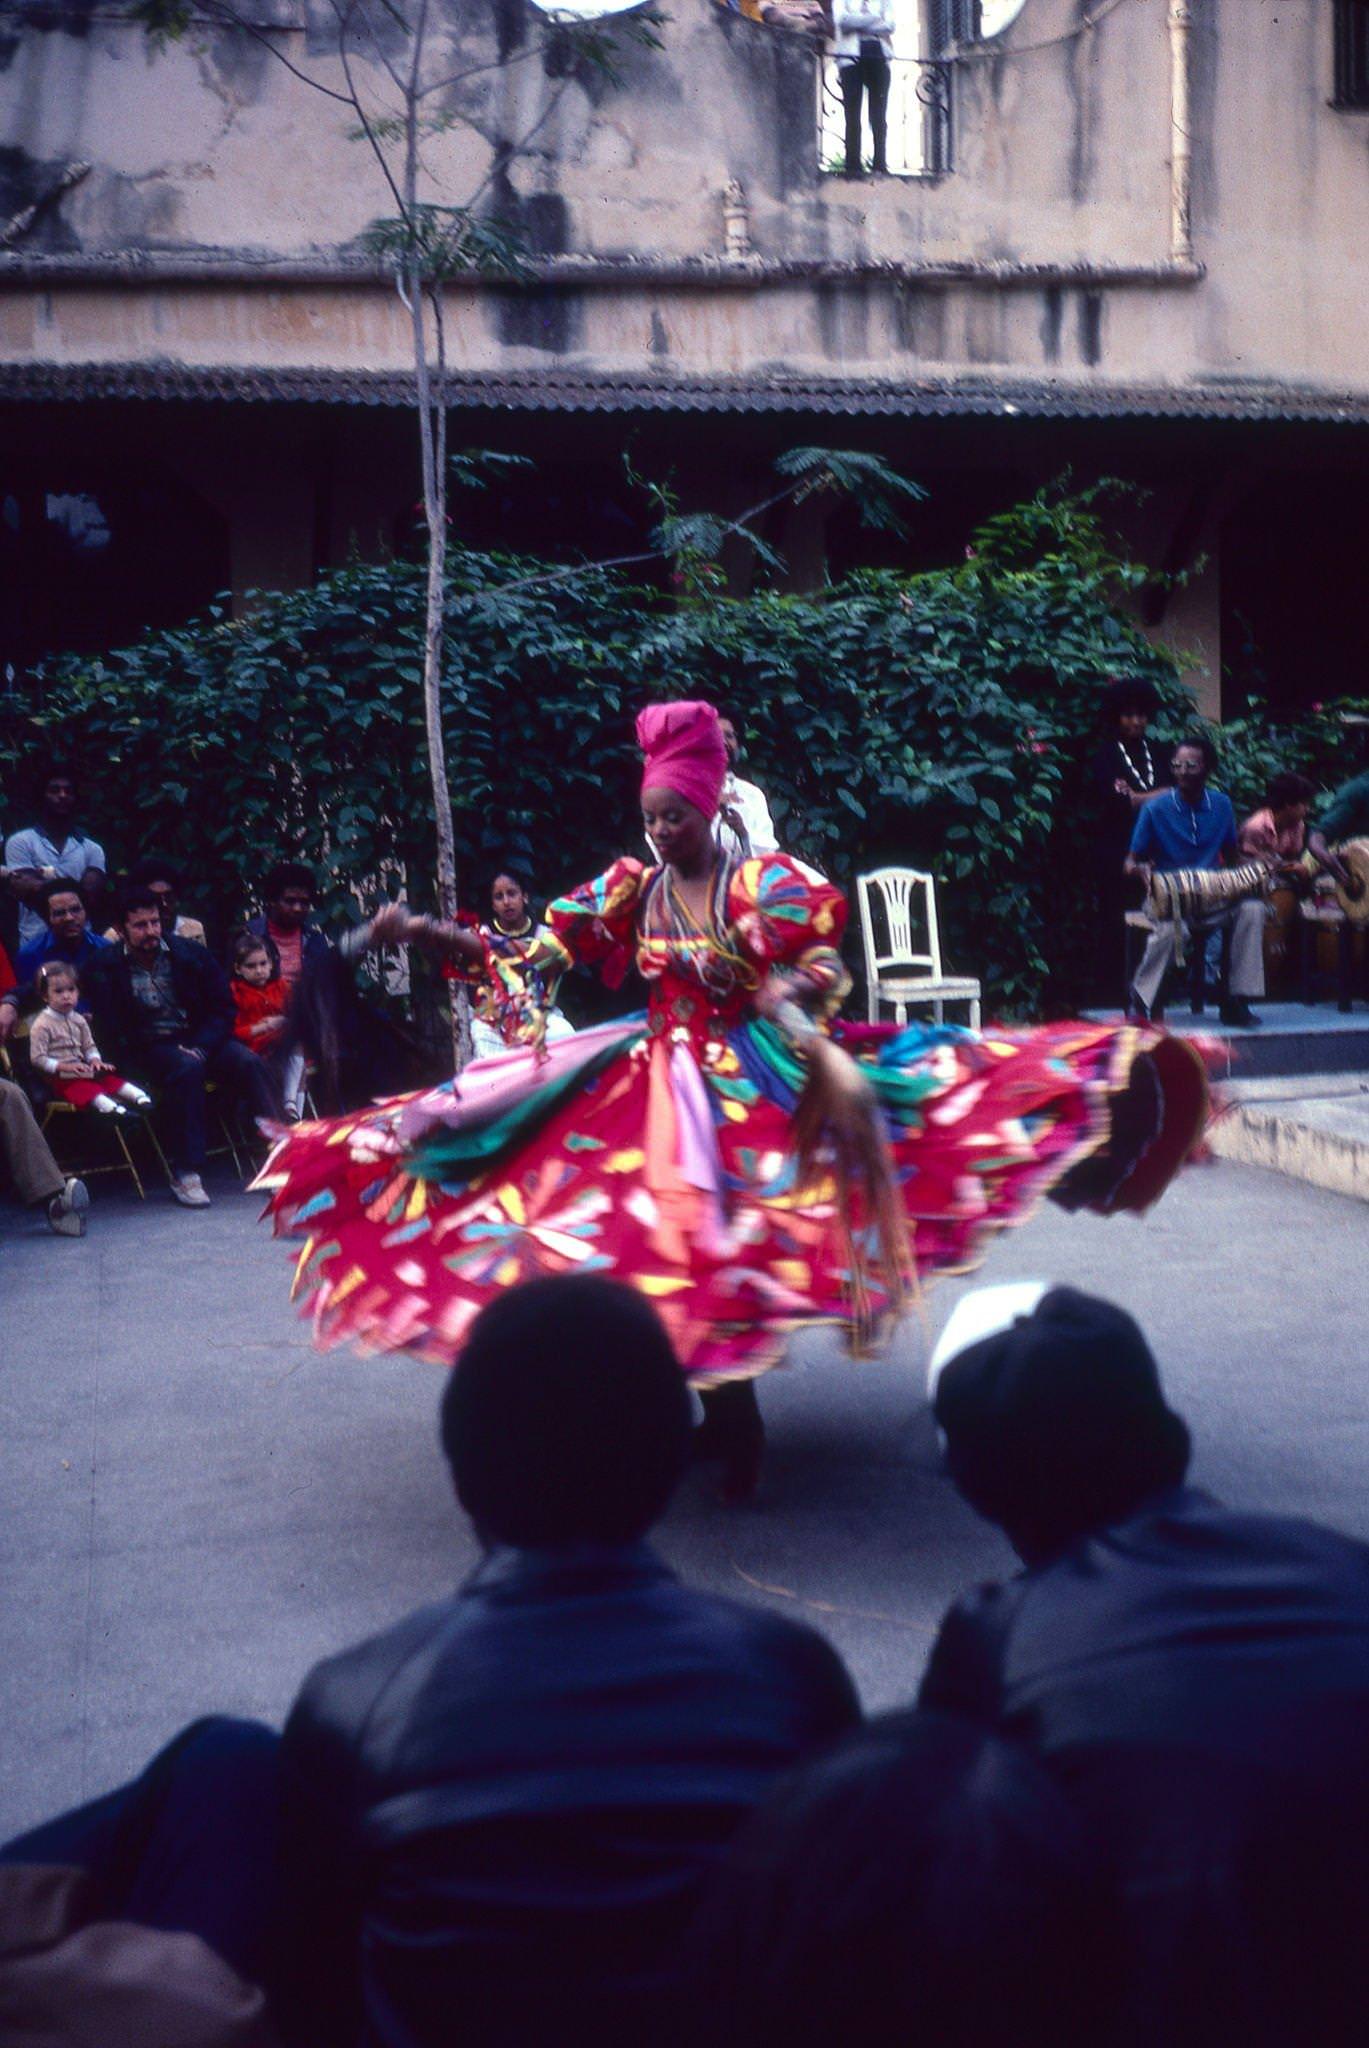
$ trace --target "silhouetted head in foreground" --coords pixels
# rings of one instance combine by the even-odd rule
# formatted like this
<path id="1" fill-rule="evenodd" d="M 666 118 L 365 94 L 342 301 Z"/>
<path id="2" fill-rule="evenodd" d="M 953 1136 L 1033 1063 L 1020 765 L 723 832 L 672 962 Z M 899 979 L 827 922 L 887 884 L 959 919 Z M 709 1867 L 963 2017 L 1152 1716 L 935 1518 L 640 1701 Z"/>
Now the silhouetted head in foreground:
<path id="1" fill-rule="evenodd" d="M 932 1355 L 930 1391 L 951 1477 L 972 1507 L 1002 1528 L 1028 1563 L 1050 1557 L 1091 1532 L 1128 1518 L 1149 1497 L 1178 1485 L 1186 1473 L 1191 1448 L 1187 1425 L 1166 1405 L 1153 1355 L 1134 1319 L 1117 1306 L 1073 1289 L 1032 1282 L 976 1290 L 959 1302 Z"/>
<path id="2" fill-rule="evenodd" d="M 718 2048 L 895 2048 L 1082 2047 L 1103 2037 L 1102 2014 L 1116 1982 L 1112 1899 L 1066 1798 L 1029 1757 L 965 1721 L 912 1712 L 877 1720 L 788 1782 L 735 1840 L 699 1931 L 700 1965 L 716 2008 Z"/>
<path id="3" fill-rule="evenodd" d="M 485 1307 L 475 1320 L 441 1404 L 441 1436 L 460 1502 L 486 1541 L 528 1548 L 630 1543 L 642 1537 L 665 1510 L 686 1461 L 690 1423 L 688 1390 L 663 1326 L 646 1299 L 623 1285 L 594 1277 L 556 1277 L 515 1286 Z"/>

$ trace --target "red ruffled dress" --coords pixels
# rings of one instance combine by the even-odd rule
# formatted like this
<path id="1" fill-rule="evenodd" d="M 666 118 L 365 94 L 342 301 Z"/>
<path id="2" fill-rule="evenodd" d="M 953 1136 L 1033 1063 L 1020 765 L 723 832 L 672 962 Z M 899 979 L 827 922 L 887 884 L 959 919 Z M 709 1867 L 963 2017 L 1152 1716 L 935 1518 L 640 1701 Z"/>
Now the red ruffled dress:
<path id="1" fill-rule="evenodd" d="M 606 1273 L 640 1288 L 664 1316 L 685 1369 L 701 1383 L 755 1375 L 777 1362 L 797 1325 L 850 1320 L 857 1282 L 832 1180 L 800 1184 L 791 1148 L 792 1118 L 806 1074 L 801 1056 L 753 1007 L 754 994 L 771 969 L 801 970 L 819 1003 L 835 1009 L 849 985 L 839 951 L 847 910 L 841 893 L 783 854 L 719 864 L 706 928 L 693 922 L 664 870 L 626 859 L 548 908 L 550 970 L 588 961 L 615 983 L 634 959 L 650 988 L 647 1013 L 578 1033 L 538 1054 L 520 1049 L 471 1065 L 455 1083 L 283 1135 L 260 1175 L 277 1232 L 303 1238 L 295 1287 L 323 1340 L 407 1348 L 450 1363 L 478 1309 L 502 1289 L 546 1273 Z M 1206 1078 L 1194 1053 L 1157 1030 L 1072 1024 L 978 1034 L 944 1026 L 852 1032 L 849 1043 L 878 1093 L 920 1272 L 965 1269 L 989 1231 L 1019 1221 L 1044 1194 L 1106 1213 L 1151 1202 L 1199 1139 L 1206 1113 Z M 858 1248 L 880 1309 L 878 1254 L 872 1231 Z"/>

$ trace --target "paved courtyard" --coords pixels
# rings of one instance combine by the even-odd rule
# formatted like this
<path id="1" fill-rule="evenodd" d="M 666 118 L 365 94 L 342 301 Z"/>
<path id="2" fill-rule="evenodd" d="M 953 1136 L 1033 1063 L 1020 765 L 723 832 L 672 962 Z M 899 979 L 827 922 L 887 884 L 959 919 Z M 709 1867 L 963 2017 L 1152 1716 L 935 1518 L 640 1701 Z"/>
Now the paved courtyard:
<path id="1" fill-rule="evenodd" d="M 258 1203 L 220 1175 L 204 1214 L 98 1189 L 86 1240 L 56 1240 L 28 1213 L 0 1207 L 0 1494 L 5 1599 L 0 1628 L 0 1708 L 9 1737 L 0 1797 L 0 1838 L 129 1774 L 185 1720 L 213 1708 L 279 1719 L 312 1660 L 448 1589 L 471 1564 L 474 1548 L 450 1497 L 433 1427 L 441 1375 L 409 1360 L 317 1354 L 287 1302 L 288 1255 L 255 1221 Z M 1153 1337 L 1174 1399 L 1195 1428 L 1198 1480 L 1235 1502 L 1317 1514 L 1369 1538 L 1369 1389 L 1364 1205 L 1224 1161 L 1189 1173 L 1147 1220 L 1105 1223 L 1047 1211 L 994 1246 L 984 1277 L 1042 1275 L 1101 1290 L 1133 1309 Z M 943 1607 L 968 1582 L 1012 1568 L 1007 1547 L 961 1506 L 940 1474 L 921 1389 L 925 1333 L 914 1319 L 884 1359 L 853 1365 L 823 1336 L 806 1339 L 762 1391 L 772 1446 L 762 1501 L 742 1513 L 721 1511 L 701 1478 L 689 1479 L 662 1533 L 666 1555 L 693 1580 L 748 1601 L 769 1601 L 826 1629 L 848 1659 L 871 1709 L 909 1699 Z M 929 1297 L 929 1327 L 943 1323 L 957 1289 L 944 1284 Z"/>

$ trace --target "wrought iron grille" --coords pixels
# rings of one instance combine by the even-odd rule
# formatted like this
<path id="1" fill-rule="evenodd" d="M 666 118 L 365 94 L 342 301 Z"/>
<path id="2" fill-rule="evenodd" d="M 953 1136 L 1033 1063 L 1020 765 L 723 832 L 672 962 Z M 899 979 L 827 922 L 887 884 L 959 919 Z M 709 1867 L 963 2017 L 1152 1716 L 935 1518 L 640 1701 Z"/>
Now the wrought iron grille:
<path id="1" fill-rule="evenodd" d="M 952 105 L 951 66 L 935 60 L 895 57 L 890 61 L 891 76 L 887 115 L 888 128 L 887 171 L 892 176 L 939 176 L 952 169 Z M 818 67 L 818 124 L 821 167 L 830 174 L 842 171 L 845 161 L 845 112 L 835 59 L 828 57 Z M 868 170 L 872 147 L 867 106 L 862 113 L 862 160 Z"/>
<path id="2" fill-rule="evenodd" d="M 1343 108 L 1369 108 L 1369 0 L 1335 0 L 1335 80 L 1333 105 Z"/>

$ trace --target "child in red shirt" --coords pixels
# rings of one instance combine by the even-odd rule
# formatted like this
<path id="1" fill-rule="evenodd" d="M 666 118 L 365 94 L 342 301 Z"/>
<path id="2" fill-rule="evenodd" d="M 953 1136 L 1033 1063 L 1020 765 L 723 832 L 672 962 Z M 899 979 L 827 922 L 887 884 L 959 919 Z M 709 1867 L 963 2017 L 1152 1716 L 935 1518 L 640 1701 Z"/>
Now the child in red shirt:
<path id="1" fill-rule="evenodd" d="M 290 997 L 289 988 L 264 940 L 250 933 L 242 933 L 235 942 L 231 986 L 236 1011 L 235 1036 L 262 1059 L 274 1059 L 280 1067 L 286 1120 L 297 1123 L 302 1115 L 304 1087 L 304 1060 L 298 1051 L 283 1055 Z"/>

